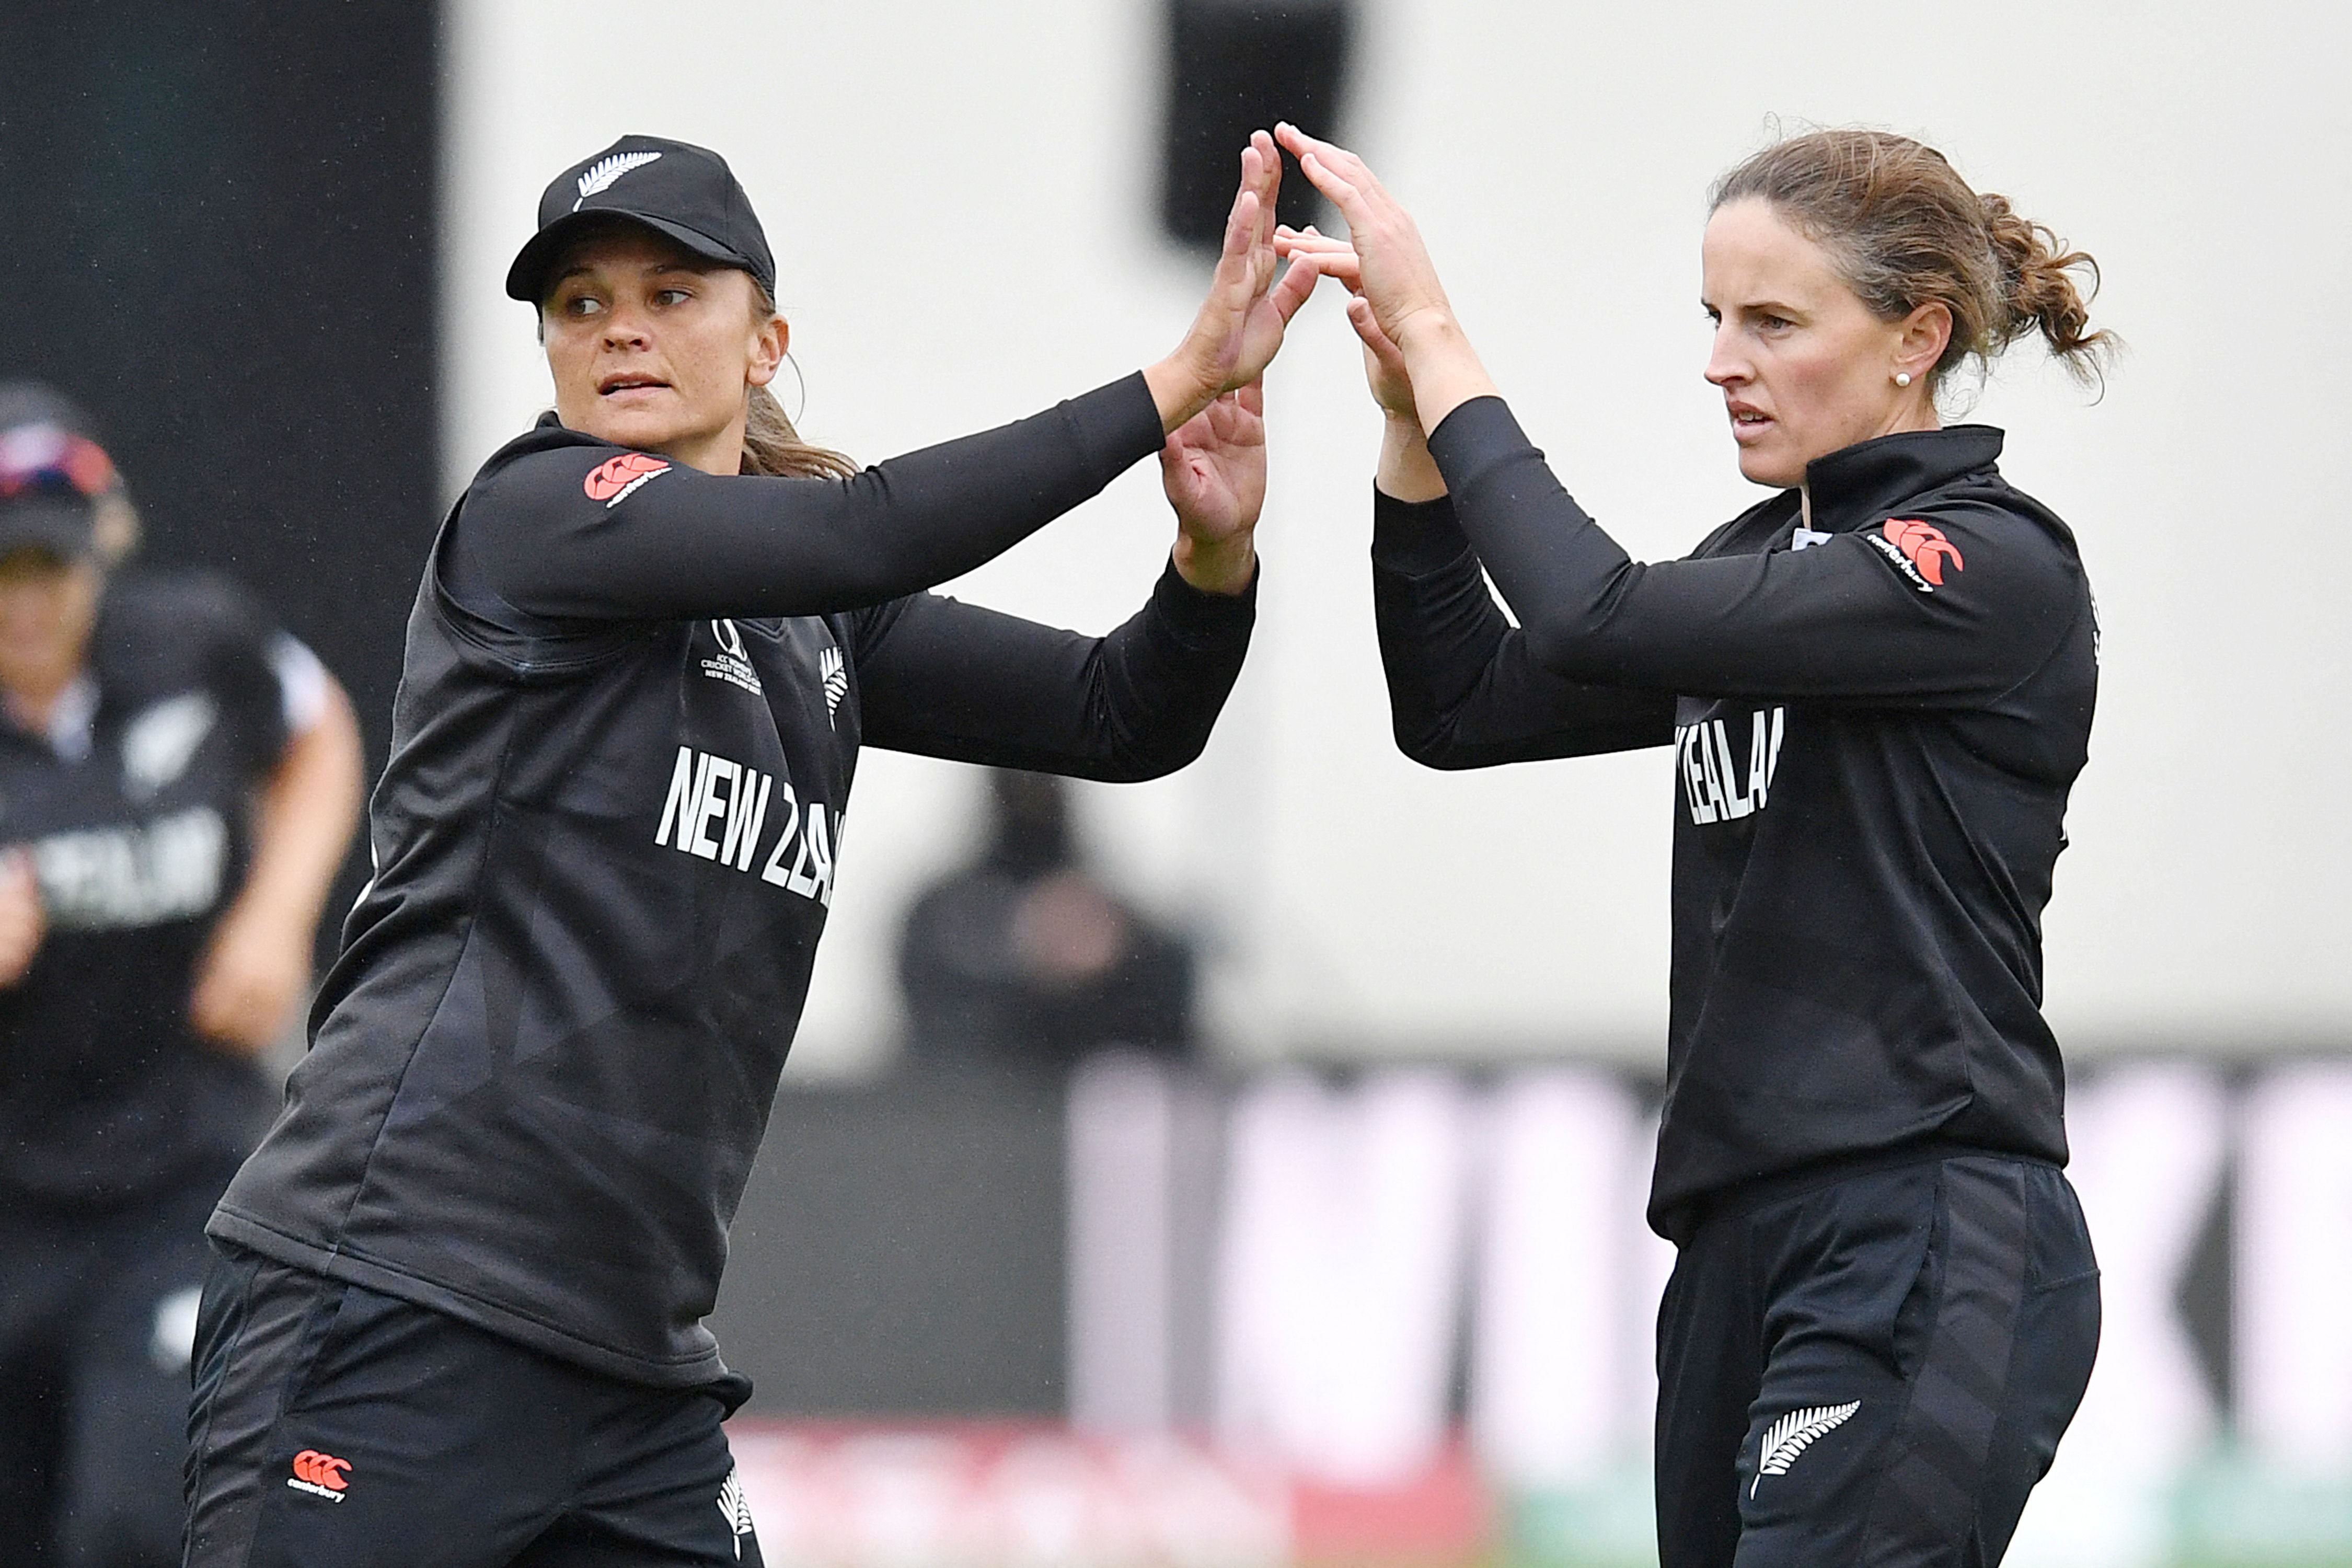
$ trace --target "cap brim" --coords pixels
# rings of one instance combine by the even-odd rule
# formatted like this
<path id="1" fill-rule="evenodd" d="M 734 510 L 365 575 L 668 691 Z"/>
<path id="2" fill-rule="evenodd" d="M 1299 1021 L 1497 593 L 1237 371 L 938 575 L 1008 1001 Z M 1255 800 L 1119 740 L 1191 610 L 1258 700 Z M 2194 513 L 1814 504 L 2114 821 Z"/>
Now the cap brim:
<path id="1" fill-rule="evenodd" d="M 95 554 L 95 517 L 87 503 L 37 499 L 0 503 L 0 558 L 26 548 L 43 548 L 68 560 Z"/>
<path id="2" fill-rule="evenodd" d="M 540 230 L 519 252 L 508 273 L 505 290 L 511 299 L 536 305 L 544 302 L 550 280 L 548 274 L 560 258 L 562 248 L 583 229 L 598 220 L 623 219 L 654 230 L 708 260 L 751 272 L 772 293 L 773 279 L 761 278 L 751 260 L 709 236 L 666 218 L 623 208 L 599 206 L 568 214 Z"/>

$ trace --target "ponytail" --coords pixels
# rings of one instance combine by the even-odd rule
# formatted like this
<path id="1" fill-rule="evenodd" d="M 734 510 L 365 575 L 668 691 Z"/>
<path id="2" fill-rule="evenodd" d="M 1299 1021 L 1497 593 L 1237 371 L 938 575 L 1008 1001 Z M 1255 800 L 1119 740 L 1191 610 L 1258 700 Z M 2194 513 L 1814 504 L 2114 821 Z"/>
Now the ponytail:
<path id="1" fill-rule="evenodd" d="M 2080 381 L 2095 381 L 2110 357 L 2116 339 L 2110 330 L 2088 331 L 2088 300 L 2096 293 L 2100 274 L 2095 261 L 2087 252 L 2067 249 L 2053 230 L 2018 216 L 2003 195 L 1987 194 L 1980 198 L 1984 226 L 1998 265 L 2006 310 L 2000 340 L 2001 346 L 2037 330 L 2051 351 Z M 2088 292 L 2079 287 L 2074 273 L 2079 268 L 2088 273 Z"/>
<path id="2" fill-rule="evenodd" d="M 764 386 L 753 386 L 748 390 L 744 447 L 739 471 L 742 474 L 773 477 L 846 479 L 857 473 L 856 465 L 844 454 L 803 441 L 772 394 Z M 752 281 L 754 319 L 763 322 L 777 316 L 774 301 L 755 278 Z"/>
<path id="3" fill-rule="evenodd" d="M 743 474 L 786 477 L 849 478 L 857 471 L 856 464 L 843 454 L 803 441 L 776 399 L 765 386 L 751 387 L 747 395 L 747 417 L 740 471 Z"/>

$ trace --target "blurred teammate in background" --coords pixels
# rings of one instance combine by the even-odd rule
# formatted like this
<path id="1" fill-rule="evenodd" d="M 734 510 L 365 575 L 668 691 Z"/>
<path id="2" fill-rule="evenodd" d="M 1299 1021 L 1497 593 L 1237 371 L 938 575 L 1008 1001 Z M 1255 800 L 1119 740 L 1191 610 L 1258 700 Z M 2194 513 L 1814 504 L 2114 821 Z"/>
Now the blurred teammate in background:
<path id="1" fill-rule="evenodd" d="M 2103 348 L 2071 272 L 2089 260 L 1966 184 L 1935 151 L 1891 134 L 1836 130 L 1785 140 L 1740 164 L 1717 186 L 1703 245 L 1702 303 L 1717 327 L 1706 376 L 1723 392 L 1743 476 L 1777 491 L 1675 563 L 1636 563 L 1576 506 L 1522 434 L 1471 348 L 1411 220 L 1354 155 L 1284 127 L 1282 140 L 1349 223 L 1350 241 L 1282 236 L 1358 290 L 1349 308 L 1387 426 L 1375 487 L 1376 605 L 1399 744 L 1430 766 L 1464 767 L 1671 744 L 1676 748 L 1672 1038 L 1650 1219 L 1679 1249 L 1661 1317 L 1656 1500 L 1663 1568 L 1996 1563 L 2084 1389 L 2098 1337 L 2097 1270 L 2063 1164 L 2062 1061 L 2042 1014 L 2039 924 L 2092 720 L 2097 638 L 2090 592 L 2069 530 L 1999 475 L 2000 431 L 1942 424 L 1935 396 L 1951 375 L 2032 333 L 2087 374 Z M 1482 571 L 1519 619 L 1505 621 Z"/>
<path id="2" fill-rule="evenodd" d="M 1209 299 L 1169 359 L 1032 418 L 860 471 L 798 437 L 766 390 L 787 345 L 770 247 L 743 191 L 717 154 L 678 142 L 631 136 L 555 180 L 507 287 L 538 311 L 557 400 L 553 414 L 488 460 L 436 543 L 413 614 L 393 752 L 370 823 L 378 878 L 352 912 L 285 1111 L 226 1194 L 209 1228 L 223 1248 L 202 1308 L 190 1489 L 192 1565 L 756 1563 L 760 1554 L 720 1423 L 749 1394 L 704 1325 L 833 895 L 845 804 L 861 744 L 1106 779 L 1150 778 L 1196 756 L 1239 668 L 1252 625 L 1264 456 L 1257 380 L 1315 276 L 1311 263 L 1275 284 L 1276 150 L 1262 132 L 1250 149 Z M 923 593 L 998 554 L 1157 451 L 1180 527 L 1171 563 L 1140 613 L 1103 638 L 1062 632 Z M 1068 264 L 1058 239 L 1038 248 L 1039 268 Z"/>
<path id="3" fill-rule="evenodd" d="M 319 661 L 236 589 L 215 577 L 113 571 L 132 543 L 136 521 L 111 464 L 78 412 L 51 391 L 23 383 L 0 385 L 0 1559 L 123 1568 L 178 1561 L 190 1343 L 207 1253 L 202 1226 L 275 1102 L 257 1056 L 288 1028 L 308 982 L 320 908 L 347 848 L 360 805 L 361 752 L 349 702 Z"/>
<path id="4" fill-rule="evenodd" d="M 910 911 L 900 941 L 899 973 L 908 1011 L 908 1046 L 915 1058 L 943 1068 L 1042 1068 L 1063 1073 L 1090 1051 L 1116 1044 L 1174 1057 L 1192 1046 L 1193 955 L 1190 946 L 1120 898 L 1079 856 L 1069 824 L 1069 786 L 1056 776 L 996 769 L 988 776 L 988 835 L 978 860 L 926 889 Z"/>

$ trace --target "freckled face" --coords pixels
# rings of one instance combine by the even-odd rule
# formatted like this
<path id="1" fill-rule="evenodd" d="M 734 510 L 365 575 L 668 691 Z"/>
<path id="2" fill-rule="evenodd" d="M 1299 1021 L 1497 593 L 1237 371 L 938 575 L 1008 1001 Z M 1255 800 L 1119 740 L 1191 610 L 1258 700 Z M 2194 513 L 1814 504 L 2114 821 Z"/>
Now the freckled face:
<path id="1" fill-rule="evenodd" d="M 1709 220 L 1703 243 L 1703 304 L 1717 328 L 1705 376 L 1724 393 L 1743 476 L 1757 483 L 1785 488 L 1801 485 L 1809 462 L 1855 443 L 1902 429 L 1932 428 L 1936 421 L 1923 367 L 1905 357 L 1906 321 L 1880 321 L 1838 274 L 1826 250 L 1790 226 L 1760 197 L 1727 203 Z M 1914 370 L 1915 385 L 1899 389 L 1892 378 L 1898 368 Z"/>
<path id="2" fill-rule="evenodd" d="M 773 378 L 783 347 L 782 323 L 760 310 L 756 285 L 746 271 L 710 263 L 650 230 L 630 225 L 586 236 L 565 253 L 541 315 L 559 417 L 568 428 L 720 472 L 734 473 L 741 439 L 748 389 Z"/>

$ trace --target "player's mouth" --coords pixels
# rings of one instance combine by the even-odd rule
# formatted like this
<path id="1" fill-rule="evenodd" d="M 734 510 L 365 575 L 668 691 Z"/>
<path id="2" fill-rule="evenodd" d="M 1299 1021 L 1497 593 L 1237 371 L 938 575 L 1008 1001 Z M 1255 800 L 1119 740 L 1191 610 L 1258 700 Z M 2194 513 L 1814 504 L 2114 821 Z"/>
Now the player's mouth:
<path id="1" fill-rule="evenodd" d="M 598 387 L 599 395 L 610 398 L 630 394 L 668 389 L 668 384 L 659 378 L 638 373 L 615 373 L 599 380 Z"/>
<path id="2" fill-rule="evenodd" d="M 1735 440 L 1744 443 L 1762 437 L 1774 423 L 1770 416 L 1751 405 L 1735 401 L 1727 403 L 1727 410 L 1731 419 Z"/>

